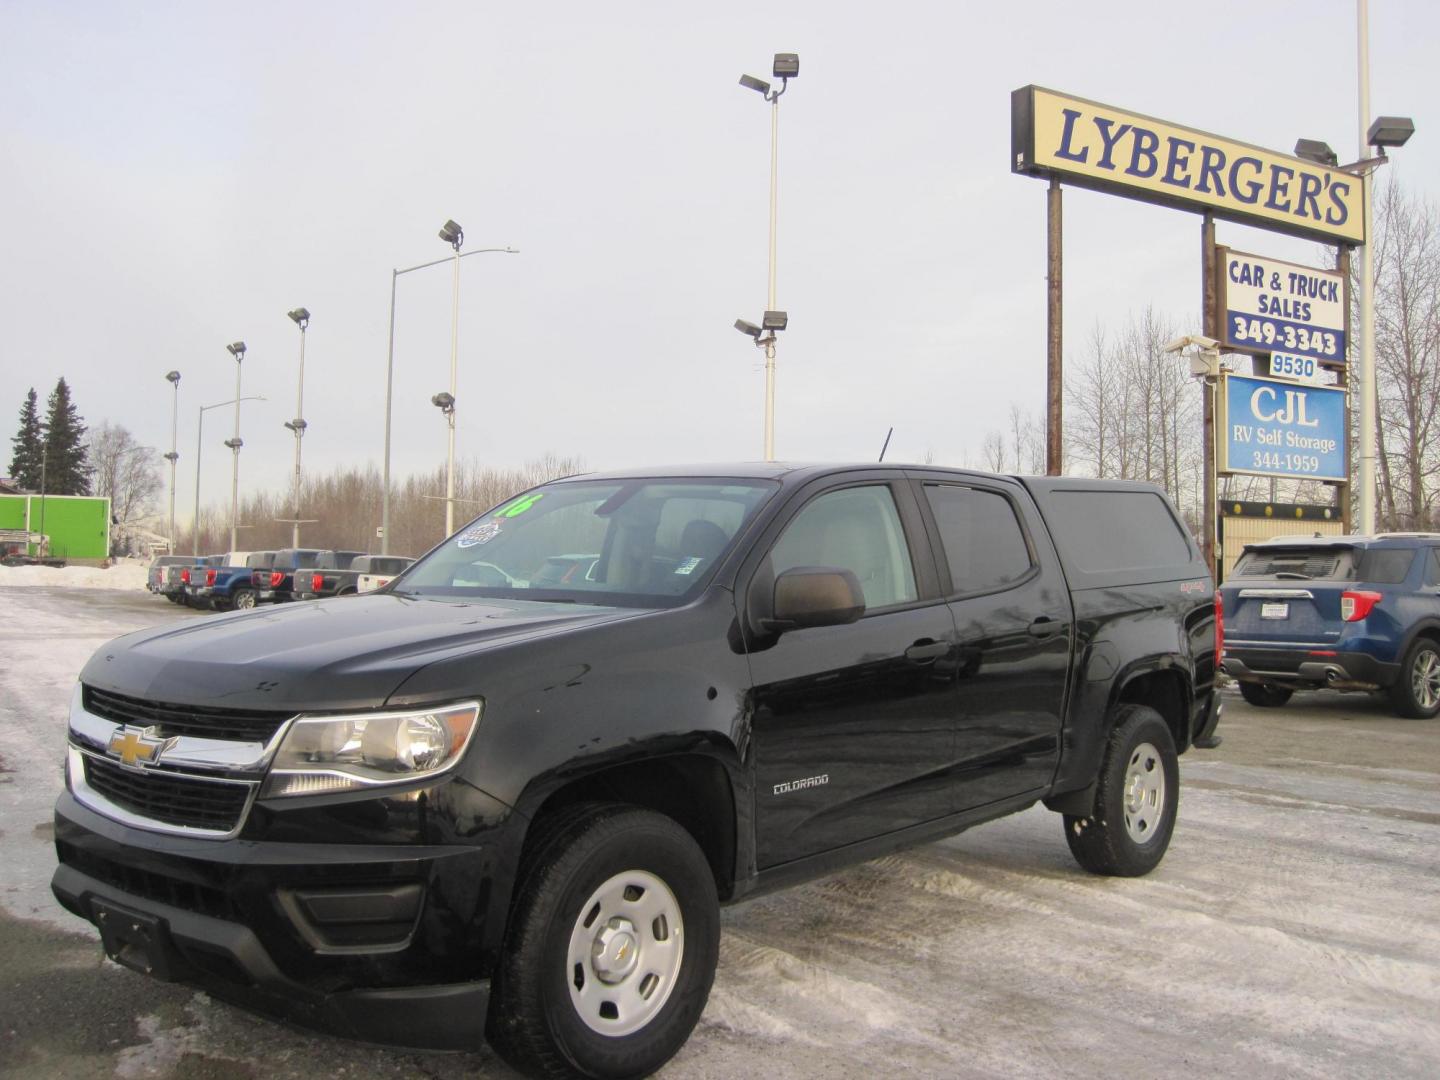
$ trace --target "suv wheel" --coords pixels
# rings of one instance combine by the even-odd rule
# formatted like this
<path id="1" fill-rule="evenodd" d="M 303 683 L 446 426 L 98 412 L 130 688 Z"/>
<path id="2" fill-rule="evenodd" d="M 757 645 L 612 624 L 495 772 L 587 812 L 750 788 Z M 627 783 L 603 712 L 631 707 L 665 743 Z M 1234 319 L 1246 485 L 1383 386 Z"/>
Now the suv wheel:
<path id="1" fill-rule="evenodd" d="M 239 610 L 246 610 L 254 608 L 256 604 L 254 591 L 250 589 L 237 589 L 234 594 L 233 601 L 233 608 Z"/>
<path id="2" fill-rule="evenodd" d="M 1179 792 L 1178 760 L 1169 726 L 1155 710 L 1138 704 L 1118 707 L 1099 774 L 1094 809 L 1089 817 L 1064 816 L 1065 835 L 1073 856 L 1083 868 L 1093 873 L 1118 876 L 1142 876 L 1159 864 L 1166 850 L 1175 824 Z"/>
<path id="3" fill-rule="evenodd" d="M 1291 689 L 1275 685 L 1249 682 L 1240 682 L 1239 687 L 1243 699 L 1250 704 L 1260 707 L 1279 707 L 1287 703 L 1293 694 Z"/>
<path id="4" fill-rule="evenodd" d="M 1440 645 L 1430 638 L 1419 638 L 1409 648 L 1395 682 L 1390 689 L 1391 703 L 1399 716 L 1414 718 L 1430 718 L 1440 712 Z"/>
<path id="5" fill-rule="evenodd" d="M 718 961 L 719 915 L 715 883 L 706 858 L 690 835 L 672 819 L 640 808 L 589 805 L 545 827 L 520 876 L 493 999 L 487 1036 L 498 1052 L 522 1072 L 535 1076 L 634 1077 L 648 1075 L 669 1060 L 687 1040 L 706 1003 Z"/>

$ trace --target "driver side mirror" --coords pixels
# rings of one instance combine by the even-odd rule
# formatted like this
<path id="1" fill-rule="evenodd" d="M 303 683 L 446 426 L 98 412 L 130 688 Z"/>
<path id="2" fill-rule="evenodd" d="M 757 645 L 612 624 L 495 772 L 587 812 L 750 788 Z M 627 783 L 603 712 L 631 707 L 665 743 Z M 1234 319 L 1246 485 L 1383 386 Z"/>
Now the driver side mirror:
<path id="1" fill-rule="evenodd" d="M 864 595 L 855 574 L 848 570 L 831 567 L 795 567 L 781 573 L 774 579 L 773 598 L 770 614 L 761 621 L 769 631 L 778 633 L 787 630 L 854 623 L 865 613 Z"/>

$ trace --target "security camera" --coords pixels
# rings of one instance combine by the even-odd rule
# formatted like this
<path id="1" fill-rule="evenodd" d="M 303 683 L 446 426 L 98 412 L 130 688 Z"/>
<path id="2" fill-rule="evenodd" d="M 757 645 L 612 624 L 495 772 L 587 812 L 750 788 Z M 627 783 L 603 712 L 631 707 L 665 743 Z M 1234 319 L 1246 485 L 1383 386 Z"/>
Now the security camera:
<path id="1" fill-rule="evenodd" d="M 1214 351 L 1219 349 L 1221 343 L 1215 339 L 1199 335 L 1186 335 L 1171 342 L 1164 347 L 1163 351 L 1169 353 L 1178 353 L 1189 347 L 1193 347 L 1206 351 Z"/>

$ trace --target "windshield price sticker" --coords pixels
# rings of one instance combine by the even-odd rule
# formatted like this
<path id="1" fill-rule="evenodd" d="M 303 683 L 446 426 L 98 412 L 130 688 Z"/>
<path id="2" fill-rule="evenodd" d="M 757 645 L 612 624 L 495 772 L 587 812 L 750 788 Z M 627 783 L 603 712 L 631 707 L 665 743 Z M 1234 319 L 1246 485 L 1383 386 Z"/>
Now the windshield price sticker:
<path id="1" fill-rule="evenodd" d="M 1219 471 L 1308 479 L 1346 481 L 1344 389 L 1312 386 L 1226 374 L 1219 397 L 1221 430 Z"/>
<path id="2" fill-rule="evenodd" d="M 1254 354 L 1282 352 L 1291 356 L 1307 356 L 1330 365 L 1345 363 L 1346 281 L 1341 273 L 1298 265 L 1221 248 L 1219 261 L 1221 300 L 1225 314 L 1223 348 Z"/>

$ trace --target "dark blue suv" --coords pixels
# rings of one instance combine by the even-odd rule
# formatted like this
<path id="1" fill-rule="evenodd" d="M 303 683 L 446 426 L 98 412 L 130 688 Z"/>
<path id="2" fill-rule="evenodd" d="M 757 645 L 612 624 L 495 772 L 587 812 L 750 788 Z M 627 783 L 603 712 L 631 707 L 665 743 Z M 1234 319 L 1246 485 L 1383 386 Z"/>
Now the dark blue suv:
<path id="1" fill-rule="evenodd" d="M 1232 574 L 1219 589 L 1223 611 L 1223 671 L 1238 680 L 1244 700 L 1258 706 L 1282 706 L 1296 689 L 1385 691 L 1398 715 L 1425 719 L 1440 713 L 1440 534 L 1410 533 L 1335 537 L 1283 538 L 1247 545 Z"/>

